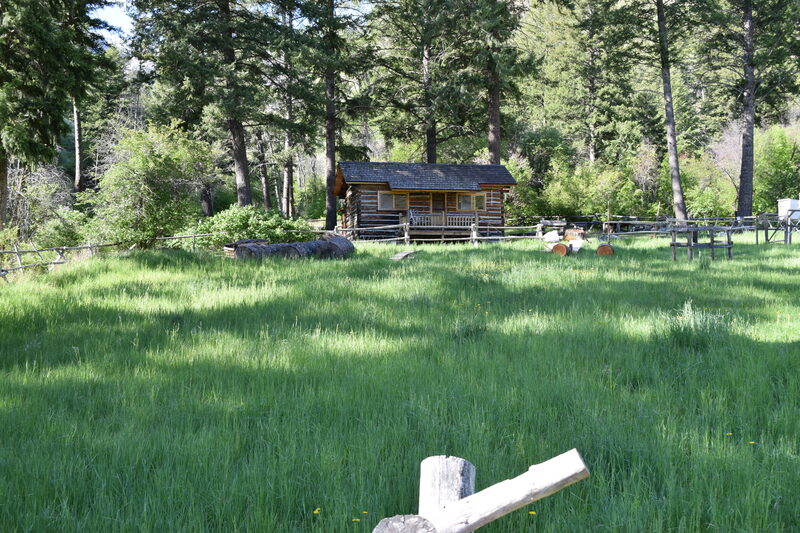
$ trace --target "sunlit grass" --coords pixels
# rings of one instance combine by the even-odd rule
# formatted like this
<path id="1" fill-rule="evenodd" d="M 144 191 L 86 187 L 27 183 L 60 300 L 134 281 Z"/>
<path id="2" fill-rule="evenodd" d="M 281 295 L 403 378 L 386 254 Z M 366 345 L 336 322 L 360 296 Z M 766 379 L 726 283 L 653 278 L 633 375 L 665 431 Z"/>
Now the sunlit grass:
<path id="1" fill-rule="evenodd" d="M 366 532 L 382 517 L 415 512 L 419 462 L 428 455 L 451 454 L 467 458 L 478 467 L 478 489 L 503 480 L 574 446 L 581 452 L 593 476 L 564 491 L 487 527 L 485 531 L 782 531 L 800 528 L 800 384 L 800 247 L 760 246 L 738 235 L 732 261 L 671 261 L 666 241 L 645 239 L 617 244 L 617 255 L 602 259 L 585 252 L 564 259 L 540 252 L 536 243 L 422 246 L 414 260 L 388 261 L 400 247 L 361 244 L 357 255 L 345 261 L 249 262 L 172 251 L 97 258 L 0 288 L 0 531 L 76 530 Z"/>

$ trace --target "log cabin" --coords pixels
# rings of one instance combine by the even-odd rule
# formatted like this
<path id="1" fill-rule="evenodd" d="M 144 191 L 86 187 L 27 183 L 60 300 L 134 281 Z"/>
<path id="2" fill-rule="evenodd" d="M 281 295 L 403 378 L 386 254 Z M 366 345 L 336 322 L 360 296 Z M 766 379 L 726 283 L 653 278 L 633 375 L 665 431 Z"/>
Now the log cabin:
<path id="1" fill-rule="evenodd" d="M 370 228 L 408 223 L 411 237 L 469 235 L 471 225 L 475 224 L 482 235 L 490 235 L 503 232 L 493 229 L 505 225 L 504 198 L 516 181 L 503 165 L 466 165 L 444 164 L 360 162 L 343 161 L 338 164 L 334 194 L 344 202 L 340 211 L 340 225 L 344 228 Z M 362 238 L 386 236 L 375 231 L 363 233 Z"/>

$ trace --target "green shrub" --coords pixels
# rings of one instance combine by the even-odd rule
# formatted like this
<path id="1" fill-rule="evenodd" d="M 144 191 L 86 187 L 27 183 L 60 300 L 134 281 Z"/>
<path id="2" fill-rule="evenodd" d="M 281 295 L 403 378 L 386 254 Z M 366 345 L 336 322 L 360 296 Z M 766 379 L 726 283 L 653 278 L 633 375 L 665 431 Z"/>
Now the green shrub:
<path id="1" fill-rule="evenodd" d="M 75 210 L 64 207 L 56 210 L 56 216 L 48 219 L 35 230 L 34 241 L 39 248 L 46 248 L 62 246 L 72 246 L 84 243 L 87 239 L 88 218 L 85 214 Z"/>
<path id="2" fill-rule="evenodd" d="M 214 172 L 212 152 L 206 143 L 193 140 L 176 128 L 163 126 L 151 126 L 146 131 L 129 131 L 115 148 L 116 161 L 100 179 L 97 192 L 84 193 L 84 201 L 94 208 L 96 219 L 94 239 L 147 244 L 155 237 L 173 235 L 199 213 L 198 190 L 201 184 L 212 178 Z"/>
<path id="3" fill-rule="evenodd" d="M 188 234 L 196 234 L 213 233 L 213 235 L 196 239 L 196 244 L 203 247 L 212 248 L 218 248 L 226 243 L 244 239 L 268 239 L 271 243 L 284 242 L 294 242 L 312 239 L 313 234 L 305 233 L 290 233 L 285 230 L 305 230 L 310 228 L 305 221 L 299 220 L 283 219 L 280 214 L 274 211 L 267 212 L 254 206 L 239 207 L 235 205 L 211 217 L 202 220 L 196 225 L 183 230 Z M 186 240 L 180 245 L 185 247 L 193 245 L 191 241 Z"/>

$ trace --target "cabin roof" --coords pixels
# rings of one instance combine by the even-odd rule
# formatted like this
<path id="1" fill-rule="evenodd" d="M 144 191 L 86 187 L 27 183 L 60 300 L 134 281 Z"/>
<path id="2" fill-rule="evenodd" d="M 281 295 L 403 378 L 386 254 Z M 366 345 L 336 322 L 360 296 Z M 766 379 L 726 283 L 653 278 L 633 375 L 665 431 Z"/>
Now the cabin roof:
<path id="1" fill-rule="evenodd" d="M 470 164 L 466 165 L 446 164 L 406 163 L 361 162 L 341 161 L 339 167 L 343 183 L 337 183 L 337 193 L 348 183 L 385 183 L 393 190 L 481 190 L 481 185 L 516 185 L 516 181 L 503 165 L 486 165 Z"/>

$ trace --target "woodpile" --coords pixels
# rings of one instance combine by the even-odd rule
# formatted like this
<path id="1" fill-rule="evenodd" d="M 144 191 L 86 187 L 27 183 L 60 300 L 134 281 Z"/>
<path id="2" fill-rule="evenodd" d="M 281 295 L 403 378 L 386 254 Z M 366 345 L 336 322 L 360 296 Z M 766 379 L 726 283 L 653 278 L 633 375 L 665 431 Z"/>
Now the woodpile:
<path id="1" fill-rule="evenodd" d="M 334 233 L 326 233 L 321 239 L 314 241 L 270 244 L 264 241 L 258 242 L 251 240 L 226 244 L 224 248 L 227 255 L 229 249 L 233 250 L 233 257 L 240 259 L 248 258 L 281 257 L 296 259 L 304 258 L 333 259 L 344 258 L 355 252 L 355 248 L 351 241 L 345 237 Z"/>

